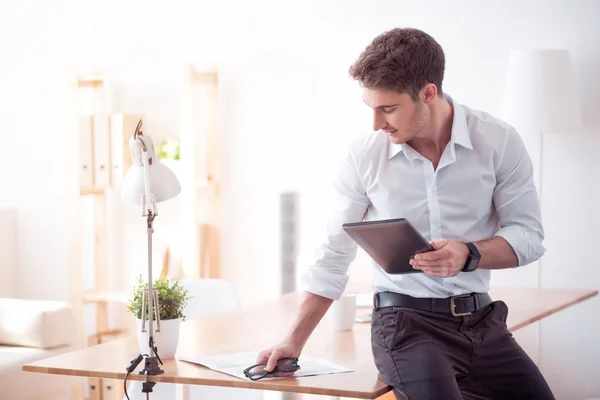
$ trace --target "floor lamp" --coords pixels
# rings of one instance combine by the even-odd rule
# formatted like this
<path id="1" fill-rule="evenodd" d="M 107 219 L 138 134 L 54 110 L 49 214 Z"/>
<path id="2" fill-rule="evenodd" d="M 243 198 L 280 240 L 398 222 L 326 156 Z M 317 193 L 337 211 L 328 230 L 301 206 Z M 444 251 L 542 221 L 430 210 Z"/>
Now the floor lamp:
<path id="1" fill-rule="evenodd" d="M 534 136 L 539 147 L 537 168 L 539 172 L 539 189 L 540 204 L 543 204 L 543 139 L 545 134 L 560 133 L 570 133 L 579 131 L 583 126 L 583 119 L 579 99 L 577 93 L 571 58 L 569 51 L 562 49 L 534 49 L 511 51 L 503 107 L 505 120 L 516 128 L 517 132 L 526 138 Z M 538 266 L 538 285 L 541 285 L 541 268 Z M 541 258 L 538 263 L 541 267 Z"/>

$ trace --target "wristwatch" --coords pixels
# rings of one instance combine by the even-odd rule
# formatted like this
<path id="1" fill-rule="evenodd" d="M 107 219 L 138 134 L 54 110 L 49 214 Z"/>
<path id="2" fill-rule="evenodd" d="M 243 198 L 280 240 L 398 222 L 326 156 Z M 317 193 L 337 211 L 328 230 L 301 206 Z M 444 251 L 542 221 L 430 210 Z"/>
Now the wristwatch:
<path id="1" fill-rule="evenodd" d="M 469 242 L 470 243 L 465 243 L 469 249 L 470 253 L 464 266 L 462 270 L 460 271 L 466 272 L 470 272 L 476 270 L 477 266 L 478 266 L 481 256 L 477 248 L 474 244 Z"/>

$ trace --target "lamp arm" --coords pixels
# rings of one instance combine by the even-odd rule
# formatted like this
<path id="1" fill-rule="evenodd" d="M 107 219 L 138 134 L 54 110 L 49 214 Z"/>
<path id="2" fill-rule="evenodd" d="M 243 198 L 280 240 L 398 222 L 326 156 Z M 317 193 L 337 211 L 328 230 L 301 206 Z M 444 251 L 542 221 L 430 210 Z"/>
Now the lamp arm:
<path id="1" fill-rule="evenodd" d="M 149 154 L 149 150 L 154 150 L 145 144 L 142 128 L 142 120 L 140 120 L 136 128 L 134 135 L 134 139 L 131 143 L 134 162 L 140 156 L 144 174 L 144 192 L 141 199 L 142 211 L 142 215 L 147 218 L 147 232 L 148 244 L 147 248 L 148 278 L 147 306 L 148 324 L 148 337 L 149 353 L 146 358 L 145 363 L 145 368 L 139 373 L 147 375 L 146 376 L 142 392 L 149 393 L 156 382 L 149 382 L 148 375 L 157 375 L 164 372 L 158 365 L 163 363 L 158 354 L 154 339 L 154 332 L 160 332 L 160 316 L 158 296 L 153 287 L 152 264 L 152 247 L 153 221 L 157 214 L 156 198 L 151 190 L 150 173 L 149 168 L 153 160 Z M 156 331 L 154 328 L 154 320 L 156 320 Z M 142 321 L 142 328 L 146 322 Z"/>
<path id="2" fill-rule="evenodd" d="M 149 168 L 153 161 L 152 156 L 149 156 L 149 147 L 146 143 L 144 134 L 142 129 L 143 121 L 140 119 L 137 125 L 133 136 L 133 140 L 130 144 L 134 161 L 137 160 L 141 161 L 144 173 L 144 193 L 141 200 L 142 210 L 142 215 L 149 217 L 149 224 L 151 224 L 153 217 L 157 215 L 157 211 L 155 195 L 151 191 L 150 173 Z M 154 156 L 154 151 L 152 147 L 152 153 Z M 152 140 L 149 138 L 150 144 Z"/>
<path id="3" fill-rule="evenodd" d="M 142 150 L 142 161 L 144 173 L 144 185 L 145 191 L 142 197 L 142 215 L 144 216 L 157 215 L 156 197 L 151 191 L 150 173 L 149 169 L 150 161 L 147 150 Z M 144 142 L 138 138 L 142 143 Z M 142 146 L 145 148 L 145 145 Z"/>

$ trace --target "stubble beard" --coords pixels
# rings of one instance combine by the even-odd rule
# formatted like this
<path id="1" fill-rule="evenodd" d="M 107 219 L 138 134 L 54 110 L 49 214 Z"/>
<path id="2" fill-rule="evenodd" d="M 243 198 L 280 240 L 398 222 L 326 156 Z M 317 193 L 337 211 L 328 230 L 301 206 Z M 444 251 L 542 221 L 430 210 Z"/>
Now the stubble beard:
<path id="1" fill-rule="evenodd" d="M 427 125 L 428 121 L 428 114 L 423 103 L 419 102 L 416 105 L 413 117 L 409 125 L 406 130 L 406 134 L 402 137 L 390 137 L 391 141 L 396 144 L 401 144 L 406 143 L 413 139 L 417 138 L 424 130 Z"/>

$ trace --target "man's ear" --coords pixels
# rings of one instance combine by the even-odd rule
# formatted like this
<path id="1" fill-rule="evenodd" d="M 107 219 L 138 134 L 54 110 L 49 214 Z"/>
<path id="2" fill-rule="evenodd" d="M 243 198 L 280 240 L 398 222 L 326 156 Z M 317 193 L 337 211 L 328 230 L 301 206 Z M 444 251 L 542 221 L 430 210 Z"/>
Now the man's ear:
<path id="1" fill-rule="evenodd" d="M 431 104 L 435 101 L 438 94 L 437 88 L 435 84 L 431 83 L 427 83 L 423 88 L 422 91 L 422 95 L 423 101 L 427 104 Z"/>

